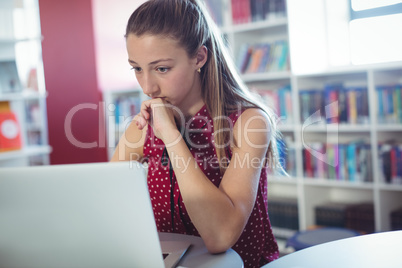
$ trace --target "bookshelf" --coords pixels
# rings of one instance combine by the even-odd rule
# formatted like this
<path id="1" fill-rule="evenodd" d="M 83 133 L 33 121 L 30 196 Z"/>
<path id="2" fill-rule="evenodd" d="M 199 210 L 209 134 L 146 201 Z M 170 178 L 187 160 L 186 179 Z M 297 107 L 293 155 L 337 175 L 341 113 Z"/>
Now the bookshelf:
<path id="1" fill-rule="evenodd" d="M 148 97 L 144 94 L 140 88 L 134 88 L 130 89 L 114 90 L 103 91 L 103 99 L 105 103 L 105 113 L 107 132 L 108 158 L 110 160 L 113 155 L 116 146 L 121 136 L 129 125 L 135 115 L 139 113 L 139 111 L 142 101 L 147 99 Z"/>
<path id="2" fill-rule="evenodd" d="M 316 225 L 316 208 L 329 203 L 344 203 L 357 204 L 362 203 L 372 205 L 374 217 L 373 221 L 374 231 L 391 231 L 391 213 L 402 207 L 402 166 L 398 159 L 402 159 L 402 99 L 396 102 L 402 83 L 402 62 L 329 68 L 325 71 L 302 75 L 296 75 L 292 72 L 290 64 L 283 70 L 268 70 L 253 72 L 244 71 L 244 57 L 241 50 L 245 47 L 251 48 L 256 45 L 271 44 L 279 40 L 290 42 L 286 12 L 271 6 L 281 1 L 233 0 L 204 0 L 227 41 L 228 46 L 246 84 L 252 89 L 266 97 L 269 103 L 286 105 L 278 100 L 277 91 L 284 87 L 290 87 L 291 110 L 279 123 L 279 128 L 282 132 L 288 148 L 288 159 L 291 163 L 290 177 L 269 177 L 269 200 L 275 201 L 282 198 L 297 200 L 298 210 L 298 224 L 300 231 Z M 316 173 L 312 176 L 306 176 L 306 160 L 305 147 L 314 144 L 342 144 L 349 145 L 355 142 L 363 143 L 369 150 L 358 159 L 365 159 L 363 165 L 371 178 L 361 175 L 362 170 L 355 170 L 359 176 L 355 180 L 341 179 L 335 164 L 330 177 L 327 173 Z M 325 106 L 331 104 L 331 99 L 325 100 L 328 87 L 340 83 L 342 88 L 336 95 L 339 104 L 337 111 L 341 111 L 341 102 L 338 98 L 341 93 L 349 92 L 346 98 L 348 107 L 344 118 L 331 118 L 331 110 L 325 110 Z M 302 118 L 303 106 L 301 96 L 312 89 L 322 95 L 322 101 L 315 111 L 307 111 L 307 118 Z M 260 8 L 265 16 L 253 14 L 251 6 L 257 2 L 270 4 L 268 13 Z M 317 110 L 321 110 L 321 117 L 305 120 Z M 365 95 L 365 100 L 355 97 L 361 89 Z M 278 228 L 278 233 L 292 235 L 292 231 L 288 232 L 282 228 Z M 366 111 L 358 110 L 366 102 Z M 361 163 L 356 163 L 354 167 L 362 167 Z M 384 163 L 389 163 L 390 167 L 384 168 Z M 238 14 L 239 10 L 245 10 L 243 14 Z M 315 103 L 312 98 L 307 104 Z M 243 5 L 250 4 L 249 10 Z M 383 88 L 392 88 L 385 92 Z M 384 169 L 390 174 L 384 175 Z M 332 165 L 325 163 L 326 168 Z M 292 55 L 287 55 L 289 61 Z M 353 167 L 352 161 L 348 166 Z M 379 96 L 383 97 L 380 103 Z M 325 157 L 324 161 L 330 162 Z"/>
<path id="3" fill-rule="evenodd" d="M 44 165 L 49 164 L 49 156 L 51 149 L 48 143 L 46 104 L 46 94 L 41 55 L 41 39 L 38 1 L 34 0 L 15 1 L 11 0 L 6 0 L 0 2 L 0 113 L 15 116 L 15 128 L 18 132 L 17 140 L 18 146 L 8 147 L 5 142 L 0 149 L 0 167 L 9 166 Z"/>
<path id="4" fill-rule="evenodd" d="M 269 176 L 269 200 L 288 199 L 296 200 L 298 225 L 300 230 L 305 230 L 316 224 L 316 207 L 320 208 L 329 203 L 372 204 L 374 217 L 374 231 L 384 231 L 391 230 L 391 214 L 402 206 L 402 184 L 397 184 L 401 170 L 396 169 L 395 179 L 387 182 L 383 170 L 384 157 L 398 156 L 399 151 L 392 152 L 392 148 L 402 144 L 402 122 L 397 120 L 400 104 L 395 104 L 395 118 L 386 114 L 384 109 L 384 116 L 392 118 L 388 120 L 380 119 L 378 96 L 381 87 L 392 87 L 395 92 L 397 85 L 402 85 L 402 62 L 331 68 L 325 71 L 302 75 L 295 75 L 290 65 L 290 59 L 292 55 L 288 53 L 287 58 L 288 64 L 286 68 L 280 69 L 246 72 L 241 73 L 244 82 L 255 92 L 265 94 L 269 102 L 280 103 L 279 90 L 289 87 L 289 96 L 281 103 L 292 109 L 282 116 L 279 125 L 288 149 L 287 160 L 287 167 L 290 177 Z M 248 12 L 248 18 L 243 18 L 243 22 L 234 22 L 232 4 L 249 3 L 249 0 L 205 0 L 213 17 L 217 21 L 236 64 L 245 59 L 241 52 L 242 48 L 253 48 L 257 45 L 272 44 L 279 40 L 290 42 L 286 13 L 272 6 L 264 16 L 253 16 Z M 371 149 L 365 157 L 366 165 L 371 178 L 366 179 L 361 176 L 353 180 L 338 178 L 333 169 L 330 177 L 325 172 L 320 175 L 306 176 L 304 168 L 306 157 L 303 151 L 309 145 L 316 143 L 324 145 L 329 144 L 343 144 L 348 145 L 354 142 L 362 142 Z M 355 111 L 354 117 L 332 122 L 326 116 L 325 105 L 332 103 L 325 100 L 326 87 L 339 83 L 348 93 L 351 88 L 363 88 L 366 95 L 367 108 L 358 121 L 359 112 Z M 139 89 L 108 91 L 104 93 L 108 130 L 109 157 L 111 157 L 116 143 L 133 114 L 117 112 L 121 100 L 134 98 L 136 104 L 145 98 Z M 323 95 L 322 105 L 316 107 L 323 113 L 314 123 L 301 117 L 303 105 L 300 96 L 311 89 Z M 279 236 L 291 236 L 296 230 L 275 227 Z M 118 125 L 115 119 L 121 115 L 123 123 Z M 280 3 L 280 1 L 265 0 L 260 2 Z M 362 103 L 354 98 L 355 107 Z M 307 118 L 315 112 L 309 110 Z M 286 99 L 291 102 L 286 105 Z M 243 58 L 239 60 L 241 54 Z"/>

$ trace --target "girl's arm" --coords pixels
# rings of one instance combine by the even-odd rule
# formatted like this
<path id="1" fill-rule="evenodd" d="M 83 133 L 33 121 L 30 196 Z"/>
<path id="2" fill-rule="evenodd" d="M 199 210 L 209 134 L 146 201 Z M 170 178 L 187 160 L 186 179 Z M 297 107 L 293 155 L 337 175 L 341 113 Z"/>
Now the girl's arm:
<path id="1" fill-rule="evenodd" d="M 191 219 L 204 241 L 209 251 L 213 253 L 223 252 L 234 245 L 240 236 L 248 220 L 255 203 L 261 170 L 265 161 L 265 157 L 270 140 L 270 130 L 267 116 L 260 109 L 247 109 L 239 118 L 234 126 L 234 137 L 239 147 L 232 148 L 232 160 L 228 167 L 218 188 L 210 181 L 198 166 L 183 139 L 179 139 L 178 143 L 172 142 L 179 137 L 180 133 L 174 131 L 164 133 L 166 144 L 171 143 L 167 148 L 171 160 L 181 156 L 185 162 L 190 161 L 189 165 L 176 165 L 182 161 L 171 161 L 177 178 L 184 204 Z"/>
<path id="2" fill-rule="evenodd" d="M 111 159 L 112 162 L 119 161 L 141 161 L 143 157 L 143 149 L 147 128 L 139 129 L 136 124 L 138 117 L 137 115 L 132 121 L 121 137 L 113 155 Z"/>

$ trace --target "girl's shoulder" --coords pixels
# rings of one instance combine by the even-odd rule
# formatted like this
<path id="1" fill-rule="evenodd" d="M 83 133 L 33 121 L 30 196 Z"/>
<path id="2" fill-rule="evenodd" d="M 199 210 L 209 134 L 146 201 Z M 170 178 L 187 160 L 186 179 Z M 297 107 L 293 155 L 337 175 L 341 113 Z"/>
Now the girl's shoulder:
<path id="1" fill-rule="evenodd" d="M 255 107 L 257 108 L 251 107 L 247 107 L 240 109 L 237 111 L 230 113 L 229 117 L 232 121 L 232 125 L 235 126 L 240 117 L 241 121 L 240 125 L 244 125 L 245 122 L 247 126 L 248 125 L 252 123 L 252 121 L 260 121 L 260 124 L 261 123 L 269 124 L 270 121 L 268 116 L 266 112 L 264 112 L 261 108 Z"/>

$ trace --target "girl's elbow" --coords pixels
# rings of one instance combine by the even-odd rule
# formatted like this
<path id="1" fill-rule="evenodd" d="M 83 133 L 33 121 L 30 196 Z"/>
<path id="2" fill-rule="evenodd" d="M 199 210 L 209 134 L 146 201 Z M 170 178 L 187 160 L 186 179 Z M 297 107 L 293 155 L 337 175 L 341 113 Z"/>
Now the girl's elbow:
<path id="1" fill-rule="evenodd" d="M 229 244 L 220 242 L 218 241 L 212 241 L 208 243 L 206 242 L 205 241 L 205 245 L 208 251 L 213 254 L 217 254 L 222 253 L 226 251 L 232 247 Z"/>
<path id="2" fill-rule="evenodd" d="M 215 254 L 222 253 L 226 251 L 232 247 L 236 242 L 238 240 L 234 236 L 232 232 L 224 231 L 223 231 L 218 234 L 212 236 L 208 239 L 204 239 L 204 242 L 207 249 L 210 253 Z"/>

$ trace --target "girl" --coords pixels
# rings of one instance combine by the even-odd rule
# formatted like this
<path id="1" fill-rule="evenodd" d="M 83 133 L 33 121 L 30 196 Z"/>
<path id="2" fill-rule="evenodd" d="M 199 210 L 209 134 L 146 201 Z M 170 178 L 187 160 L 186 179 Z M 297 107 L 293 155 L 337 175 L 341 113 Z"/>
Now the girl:
<path id="1" fill-rule="evenodd" d="M 150 99 L 142 103 L 140 112 L 134 119 L 119 142 L 112 160 L 117 161 L 135 160 L 148 163 L 148 185 L 158 232 L 173 232 L 201 236 L 211 254 L 222 252 L 232 247 L 241 256 L 246 267 L 258 267 L 278 258 L 278 247 L 271 228 L 267 211 L 267 169 L 278 165 L 276 139 L 278 135 L 276 128 L 274 114 L 255 99 L 240 80 L 216 27 L 202 5 L 198 0 L 150 0 L 141 5 L 130 17 L 125 34 L 129 62 L 143 91 Z"/>

